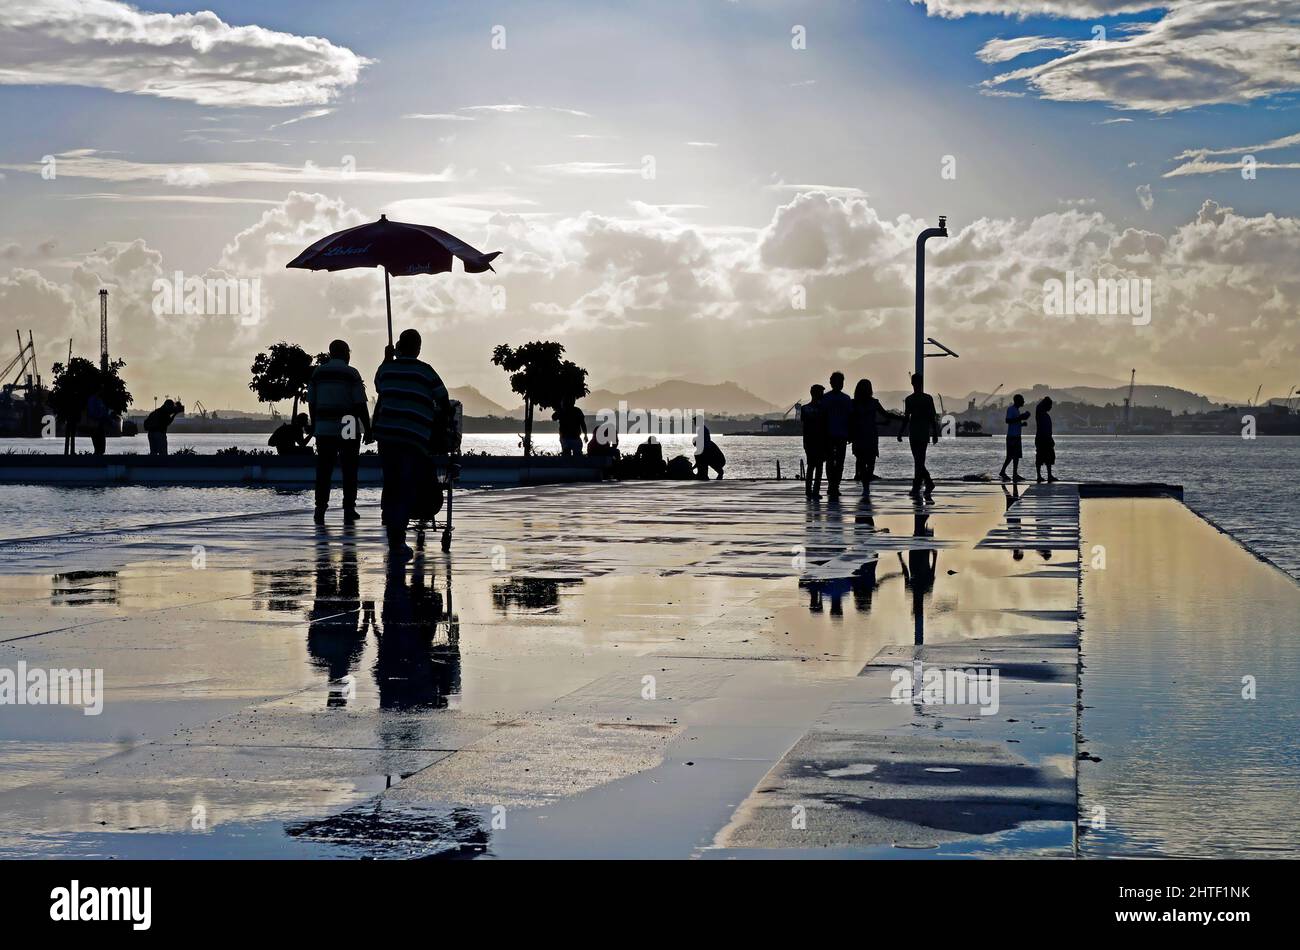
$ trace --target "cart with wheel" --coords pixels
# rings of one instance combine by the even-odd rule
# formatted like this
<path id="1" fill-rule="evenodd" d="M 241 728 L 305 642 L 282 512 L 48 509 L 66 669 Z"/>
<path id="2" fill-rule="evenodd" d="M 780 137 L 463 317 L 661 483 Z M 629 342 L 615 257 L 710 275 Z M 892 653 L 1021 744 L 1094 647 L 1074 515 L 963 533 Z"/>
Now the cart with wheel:
<path id="1" fill-rule="evenodd" d="M 451 400 L 445 422 L 445 429 L 435 434 L 435 451 L 428 476 L 431 490 L 424 497 L 416 513 L 415 528 L 417 549 L 423 549 L 426 531 L 438 531 L 439 525 L 437 517 L 442 510 L 445 492 L 446 515 L 442 523 L 441 548 L 445 553 L 450 550 L 453 529 L 453 491 L 461 470 L 460 460 L 463 429 L 463 409 L 461 401 Z"/>

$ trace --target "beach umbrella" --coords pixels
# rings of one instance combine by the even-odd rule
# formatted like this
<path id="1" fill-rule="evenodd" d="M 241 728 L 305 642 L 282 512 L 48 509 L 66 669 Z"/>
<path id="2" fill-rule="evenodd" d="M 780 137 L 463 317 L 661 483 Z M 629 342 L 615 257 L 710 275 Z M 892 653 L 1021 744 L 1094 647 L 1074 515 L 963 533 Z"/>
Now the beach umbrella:
<path id="1" fill-rule="evenodd" d="M 382 214 L 379 220 L 336 232 L 314 243 L 285 266 L 292 268 L 332 271 L 362 267 L 380 267 L 384 269 L 389 348 L 393 343 L 389 277 L 451 272 L 453 257 L 461 259 L 467 273 L 481 273 L 493 269 L 491 263 L 501 252 L 483 253 L 452 235 L 433 226 L 392 221 Z"/>

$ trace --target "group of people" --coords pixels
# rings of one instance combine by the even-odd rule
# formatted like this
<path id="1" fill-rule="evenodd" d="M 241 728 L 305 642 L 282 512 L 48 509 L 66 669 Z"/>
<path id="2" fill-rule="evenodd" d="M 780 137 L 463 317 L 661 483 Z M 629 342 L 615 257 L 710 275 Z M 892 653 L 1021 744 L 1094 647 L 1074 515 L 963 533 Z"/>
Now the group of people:
<path id="1" fill-rule="evenodd" d="M 1052 398 L 1046 396 L 1036 404 L 1034 415 L 1035 435 L 1035 462 L 1038 482 L 1057 482 L 1052 472 L 1055 461 L 1055 445 L 1050 412 L 1053 406 Z M 1023 424 L 1029 420 L 1030 414 L 1024 410 L 1025 399 L 1017 392 L 1007 410 L 1005 419 L 1008 427 L 1005 456 L 999 475 L 1002 481 L 1020 481 L 1019 464 L 1023 456 L 1022 441 Z M 1007 475 L 1008 463 L 1012 468 L 1012 476 Z M 1045 466 L 1047 470 L 1047 479 L 1043 477 L 1042 471 Z"/>
<path id="2" fill-rule="evenodd" d="M 423 514 L 433 486 L 432 460 L 445 451 L 451 405 L 448 391 L 435 369 L 419 358 L 423 342 L 417 330 L 406 329 L 386 354 L 374 377 L 377 399 L 372 419 L 365 384 L 358 370 L 350 365 L 351 352 L 346 340 L 333 340 L 329 346 L 328 359 L 314 369 L 307 388 L 307 412 L 280 426 L 268 442 L 282 454 L 310 454 L 309 440 L 315 439 L 314 522 L 323 525 L 329 505 L 334 468 L 338 466 L 342 476 L 342 507 L 344 523 L 354 523 L 361 517 L 356 506 L 360 446 L 377 442 L 383 475 L 381 509 L 390 555 L 403 562 L 413 555 L 405 539 L 410 520 Z"/>
<path id="3" fill-rule="evenodd" d="M 931 500 L 935 484 L 925 462 L 929 446 L 938 444 L 940 433 L 939 416 L 932 396 L 925 392 L 921 374 L 911 375 L 912 393 L 906 397 L 902 414 L 887 411 L 875 397 L 871 380 L 860 379 L 851 398 L 844 390 L 845 376 L 837 370 L 829 378 L 830 390 L 819 384 L 810 387 L 810 402 L 801 407 L 800 419 L 806 460 L 805 493 L 808 498 L 819 498 L 824 473 L 829 498 L 839 497 L 848 450 L 851 446 L 856 465 L 853 480 L 860 481 L 864 495 L 869 493 L 879 455 L 879 439 L 883 428 L 898 422 L 897 442 L 907 438 L 913 459 L 913 478 L 909 496 Z M 1035 408 L 1035 440 L 1038 481 L 1043 482 L 1042 467 L 1047 468 L 1047 481 L 1057 481 L 1051 472 L 1056 460 L 1050 413 L 1053 401 L 1047 396 Z M 1021 455 L 1021 427 L 1031 416 L 1023 410 L 1024 396 L 1016 394 L 1006 416 L 1008 426 L 1007 451 L 1000 478 L 1007 481 L 1006 466 L 1012 463 L 1014 480 L 1021 480 L 1018 468 Z"/>

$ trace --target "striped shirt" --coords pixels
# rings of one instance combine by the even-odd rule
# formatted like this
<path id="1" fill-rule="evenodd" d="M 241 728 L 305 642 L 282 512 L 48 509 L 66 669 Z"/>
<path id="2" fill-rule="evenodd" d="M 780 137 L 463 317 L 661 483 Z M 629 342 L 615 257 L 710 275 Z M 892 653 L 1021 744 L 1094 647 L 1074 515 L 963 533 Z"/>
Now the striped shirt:
<path id="1" fill-rule="evenodd" d="M 313 424 L 314 435 L 336 437 L 342 434 L 341 422 L 344 416 L 351 415 L 358 421 L 354 425 L 356 438 L 360 438 L 367 411 L 367 402 L 364 384 L 358 371 L 341 359 L 331 359 L 315 368 L 309 381 L 307 400 Z"/>
<path id="2" fill-rule="evenodd" d="M 375 382 L 378 399 L 372 430 L 381 443 L 402 443 L 416 448 L 426 454 L 430 454 L 435 423 L 444 420 L 450 393 L 432 367 L 415 357 L 400 357 L 382 363 L 376 373 Z"/>

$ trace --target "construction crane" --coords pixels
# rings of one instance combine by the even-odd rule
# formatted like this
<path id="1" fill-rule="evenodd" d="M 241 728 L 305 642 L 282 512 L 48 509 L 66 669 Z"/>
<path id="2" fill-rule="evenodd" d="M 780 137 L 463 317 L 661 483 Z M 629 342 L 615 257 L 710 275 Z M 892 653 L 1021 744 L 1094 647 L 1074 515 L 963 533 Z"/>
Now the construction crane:
<path id="1" fill-rule="evenodd" d="M 1248 407 L 1255 407 L 1260 395 L 1262 391 L 1262 382 L 1257 388 L 1256 394 L 1254 396 L 1248 403 Z"/>
<path id="2" fill-rule="evenodd" d="M 20 331 L 16 331 L 19 347 L 18 353 L 0 372 L 0 380 L 7 380 L 13 372 L 13 382 L 4 384 L 6 389 L 30 387 L 33 383 L 37 388 L 41 385 L 36 369 L 35 349 L 31 341 L 30 330 L 28 343 L 23 343 Z M 28 382 L 23 384 L 24 375 L 26 375 Z"/>
<path id="3" fill-rule="evenodd" d="M 208 411 L 201 401 L 196 400 L 194 405 L 198 412 L 201 419 L 208 419 Z"/>
<path id="4" fill-rule="evenodd" d="M 977 408 L 983 410 L 988 403 L 998 392 L 1002 390 L 1004 383 L 999 383 L 995 389 L 987 395 Z"/>
<path id="5" fill-rule="evenodd" d="M 1131 411 L 1133 405 L 1135 386 L 1135 380 L 1136 370 L 1134 367 L 1131 371 L 1130 382 L 1127 395 L 1124 400 L 1123 413 L 1123 426 L 1126 430 L 1130 427 Z"/>

